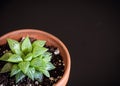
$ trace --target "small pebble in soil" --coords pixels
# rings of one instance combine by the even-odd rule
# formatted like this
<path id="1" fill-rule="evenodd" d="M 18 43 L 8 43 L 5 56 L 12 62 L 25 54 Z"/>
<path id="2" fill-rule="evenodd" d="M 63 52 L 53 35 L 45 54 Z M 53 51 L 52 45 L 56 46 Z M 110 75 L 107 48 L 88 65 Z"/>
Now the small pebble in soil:
<path id="1" fill-rule="evenodd" d="M 38 85 L 40 83 L 37 81 L 35 81 L 35 85 Z"/>
<path id="2" fill-rule="evenodd" d="M 3 84 L 0 84 L 0 86 L 3 86 Z"/>
<path id="3" fill-rule="evenodd" d="M 59 49 L 56 49 L 54 52 L 55 55 L 58 55 L 60 53 Z"/>
<path id="4" fill-rule="evenodd" d="M 61 60 L 58 61 L 61 62 Z"/>
<path id="5" fill-rule="evenodd" d="M 54 77 L 51 77 L 48 79 L 53 80 L 54 80 Z"/>
<path id="6" fill-rule="evenodd" d="M 9 52 L 7 51 L 9 50 L 5 50 L 5 51 L 2 52 L 4 53 Z"/>

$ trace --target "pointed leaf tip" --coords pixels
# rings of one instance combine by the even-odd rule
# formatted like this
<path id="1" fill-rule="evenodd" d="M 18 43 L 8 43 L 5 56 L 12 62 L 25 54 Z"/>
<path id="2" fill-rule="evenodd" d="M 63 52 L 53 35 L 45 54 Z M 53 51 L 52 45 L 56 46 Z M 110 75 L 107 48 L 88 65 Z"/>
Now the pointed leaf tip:
<path id="1" fill-rule="evenodd" d="M 18 41 L 11 39 L 7 39 L 8 44 L 12 52 L 16 54 L 21 54 L 20 47 L 20 43 Z"/>
<path id="2" fill-rule="evenodd" d="M 26 37 L 23 41 L 21 47 L 22 51 L 26 54 L 32 51 L 32 45 L 30 40 L 29 37 Z"/>
<path id="3" fill-rule="evenodd" d="M 11 71 L 11 69 L 13 65 L 12 63 L 6 63 L 1 70 L 0 73 L 3 73 Z"/>

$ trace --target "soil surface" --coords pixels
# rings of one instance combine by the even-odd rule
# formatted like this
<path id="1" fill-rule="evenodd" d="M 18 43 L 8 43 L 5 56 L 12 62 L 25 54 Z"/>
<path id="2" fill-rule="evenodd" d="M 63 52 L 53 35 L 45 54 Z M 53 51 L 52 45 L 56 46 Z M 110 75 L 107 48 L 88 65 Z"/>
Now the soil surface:
<path id="1" fill-rule="evenodd" d="M 52 46 L 44 46 L 46 47 L 50 50 L 47 50 L 52 53 L 52 59 L 51 61 L 56 68 L 53 70 L 49 71 L 50 75 L 50 78 L 44 76 L 43 80 L 40 84 L 38 81 L 33 81 L 27 77 L 26 77 L 18 83 L 16 85 L 15 81 L 15 77 L 10 77 L 10 73 L 9 72 L 7 73 L 0 74 L 0 86 L 53 86 L 57 81 L 61 79 L 64 73 L 64 63 L 60 54 L 59 50 L 56 48 Z M 1 56 L 8 50 L 9 50 L 8 44 L 0 46 L 0 56 Z M 4 66 L 5 62 L 1 61 L 0 62 L 0 69 Z M 31 38 L 31 42 L 32 42 L 35 40 Z"/>

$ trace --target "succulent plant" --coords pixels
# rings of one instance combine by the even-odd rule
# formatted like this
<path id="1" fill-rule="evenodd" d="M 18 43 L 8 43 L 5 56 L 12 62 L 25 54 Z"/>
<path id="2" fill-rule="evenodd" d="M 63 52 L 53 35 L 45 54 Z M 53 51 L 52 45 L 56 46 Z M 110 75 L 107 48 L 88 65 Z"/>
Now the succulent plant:
<path id="1" fill-rule="evenodd" d="M 0 73 L 3 73 L 10 72 L 10 77 L 11 77 L 15 76 L 16 82 L 17 83 L 21 80 L 27 76 L 28 77 L 34 81 L 34 80 L 38 80 L 40 82 L 42 81 L 43 77 L 44 74 L 46 77 L 50 77 L 49 71 L 54 69 L 56 67 L 51 63 L 51 59 L 52 55 L 49 51 L 48 53 L 48 49 L 45 47 L 44 46 L 46 43 L 46 41 L 42 40 L 35 40 L 32 44 L 31 42 L 29 38 L 30 37 L 25 37 L 25 39 L 23 41 L 19 42 L 15 40 L 11 39 L 7 39 L 7 40 L 10 50 L 4 53 L 4 55 L 0 57 L 0 61 L 6 61 L 6 63 L 0 71 Z"/>

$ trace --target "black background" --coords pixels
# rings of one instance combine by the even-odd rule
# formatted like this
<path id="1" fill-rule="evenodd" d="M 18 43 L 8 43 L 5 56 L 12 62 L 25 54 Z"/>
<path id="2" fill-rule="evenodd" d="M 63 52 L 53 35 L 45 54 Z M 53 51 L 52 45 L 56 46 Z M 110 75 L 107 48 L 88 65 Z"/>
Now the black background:
<path id="1" fill-rule="evenodd" d="M 120 86 L 120 33 L 119 29 L 120 29 L 120 0 L 98 1 L 56 1 L 58 0 L 54 1 L 48 0 L 50 1 L 41 0 L 43 1 L 37 0 L 3 0 L 1 1 L 0 2 L 0 35 L 2 35 L 10 31 L 23 28 L 34 28 L 46 31 L 56 36 L 62 40 L 68 48 L 71 55 L 71 61 L 72 61 L 70 78 L 68 83 L 67 86 Z"/>

